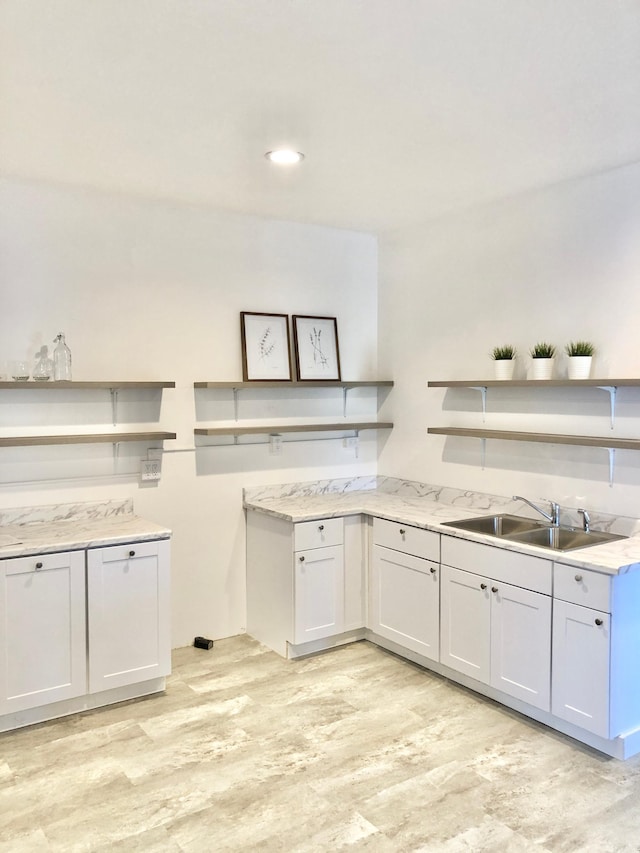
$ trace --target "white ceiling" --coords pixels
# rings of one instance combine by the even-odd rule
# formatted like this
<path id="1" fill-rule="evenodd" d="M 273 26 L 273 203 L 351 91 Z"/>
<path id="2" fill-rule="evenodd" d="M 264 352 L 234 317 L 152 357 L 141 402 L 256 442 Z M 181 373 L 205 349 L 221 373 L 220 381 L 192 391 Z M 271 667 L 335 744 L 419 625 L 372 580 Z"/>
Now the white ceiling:
<path id="1" fill-rule="evenodd" d="M 0 174 L 211 205 L 217 208 L 373 232 L 415 223 L 451 210 L 640 160 L 640 0 L 0 0 Z M 306 160 L 297 169 L 279 170 L 263 158 L 264 152 L 285 142 L 305 152 Z"/>

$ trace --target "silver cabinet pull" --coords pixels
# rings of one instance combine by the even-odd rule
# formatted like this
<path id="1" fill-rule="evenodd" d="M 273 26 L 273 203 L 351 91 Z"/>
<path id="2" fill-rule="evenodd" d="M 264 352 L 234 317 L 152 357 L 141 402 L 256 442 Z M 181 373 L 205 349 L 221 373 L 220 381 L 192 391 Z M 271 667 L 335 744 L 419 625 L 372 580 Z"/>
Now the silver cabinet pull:
<path id="1" fill-rule="evenodd" d="M 492 588 L 492 592 L 495 593 L 497 593 L 499 591 L 497 587 L 493 586 Z"/>
<path id="2" fill-rule="evenodd" d="M 481 583 L 480 587 L 482 590 L 486 590 L 487 588 L 487 584 L 485 583 Z"/>
<path id="3" fill-rule="evenodd" d="M 436 569 L 435 567 L 431 567 L 430 570 L 431 574 L 435 574 L 437 570 Z"/>
<path id="4" fill-rule="evenodd" d="M 406 534 L 406 530 L 401 528 L 399 531 L 400 535 L 404 536 Z"/>
<path id="5" fill-rule="evenodd" d="M 595 621 L 596 626 L 602 626 L 603 622 L 603 620 L 599 618 L 596 618 Z"/>
<path id="6" fill-rule="evenodd" d="M 575 581 L 579 583 L 582 582 L 583 578 L 584 577 L 580 574 L 576 574 L 575 577 Z"/>
<path id="7" fill-rule="evenodd" d="M 304 555 L 303 555 L 299 557 L 299 561 L 302 562 L 306 561 L 305 560 L 305 559 Z"/>
<path id="8" fill-rule="evenodd" d="M 321 533 L 324 529 L 324 525 L 322 523 L 321 525 L 319 525 L 318 529 Z"/>
<path id="9" fill-rule="evenodd" d="M 134 557 L 136 552 L 134 551 L 136 550 L 130 550 L 128 556 L 130 557 Z"/>
<path id="10" fill-rule="evenodd" d="M 36 562 L 35 566 L 36 570 L 44 568 L 43 567 L 43 563 L 39 561 L 40 562 Z"/>

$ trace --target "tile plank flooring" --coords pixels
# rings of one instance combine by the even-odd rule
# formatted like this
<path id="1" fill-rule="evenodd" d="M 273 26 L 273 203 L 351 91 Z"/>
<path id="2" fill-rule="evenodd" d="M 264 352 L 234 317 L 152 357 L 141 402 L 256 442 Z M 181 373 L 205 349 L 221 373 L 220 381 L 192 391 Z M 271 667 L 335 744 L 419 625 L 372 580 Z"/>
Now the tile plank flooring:
<path id="1" fill-rule="evenodd" d="M 174 669 L 166 693 L 0 735 L 0 853 L 115 851 L 154 853 L 218 853 L 222 851 L 374 851 L 378 853 L 418 851 L 529 853 L 536 851 L 597 851 L 601 853 L 640 852 L 640 757 L 622 763 L 598 753 L 363 641 L 297 662 L 287 662 L 245 635 L 216 642 L 211 652 L 189 648 L 174 651 Z"/>

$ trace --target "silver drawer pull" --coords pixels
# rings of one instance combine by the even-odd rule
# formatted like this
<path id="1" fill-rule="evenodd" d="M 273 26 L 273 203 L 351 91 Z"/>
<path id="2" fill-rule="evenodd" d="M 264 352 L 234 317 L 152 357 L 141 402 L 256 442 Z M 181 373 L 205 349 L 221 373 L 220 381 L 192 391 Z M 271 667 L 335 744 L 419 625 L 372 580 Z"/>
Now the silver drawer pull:
<path id="1" fill-rule="evenodd" d="M 324 531 L 324 525 L 322 524 L 320 525 L 319 525 L 318 529 L 320 532 Z"/>
<path id="2" fill-rule="evenodd" d="M 305 560 L 305 558 L 303 555 L 299 557 L 299 561 L 302 562 L 306 561 Z"/>
<path id="3" fill-rule="evenodd" d="M 603 624 L 603 620 L 599 618 L 596 618 L 595 621 L 596 626 L 602 626 Z"/>
<path id="4" fill-rule="evenodd" d="M 575 581 L 579 583 L 582 582 L 583 578 L 584 577 L 580 574 L 576 574 L 575 577 Z"/>
<path id="5" fill-rule="evenodd" d="M 400 535 L 403 536 L 406 534 L 406 530 L 401 528 L 399 531 Z"/>
<path id="6" fill-rule="evenodd" d="M 43 563 L 41 562 L 36 562 L 35 567 L 36 570 L 44 568 L 43 567 Z"/>
<path id="7" fill-rule="evenodd" d="M 435 567 L 431 567 L 430 570 L 431 574 L 435 574 L 436 573 L 436 569 Z"/>
<path id="8" fill-rule="evenodd" d="M 499 591 L 497 587 L 493 586 L 491 591 L 494 593 L 497 593 Z"/>
<path id="9" fill-rule="evenodd" d="M 136 552 L 134 551 L 136 550 L 130 550 L 128 554 L 129 557 L 134 557 Z"/>
<path id="10" fill-rule="evenodd" d="M 486 590 L 487 589 L 487 585 L 486 583 L 482 583 L 481 582 L 480 587 L 482 590 Z"/>

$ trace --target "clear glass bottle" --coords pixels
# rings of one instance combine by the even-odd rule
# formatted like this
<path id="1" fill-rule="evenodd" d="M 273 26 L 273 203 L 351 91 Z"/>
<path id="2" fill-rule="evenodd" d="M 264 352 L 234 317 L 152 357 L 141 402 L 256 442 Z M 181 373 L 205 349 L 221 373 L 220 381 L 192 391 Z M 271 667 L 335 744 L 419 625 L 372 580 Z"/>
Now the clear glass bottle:
<path id="1" fill-rule="evenodd" d="M 35 356 L 36 360 L 32 374 L 33 380 L 40 381 L 47 381 L 51 379 L 53 375 L 53 370 L 54 366 L 53 361 L 48 355 L 48 347 L 44 344 Z"/>
<path id="2" fill-rule="evenodd" d="M 56 346 L 53 352 L 54 380 L 59 381 L 71 381 L 72 377 L 71 366 L 71 352 L 65 341 L 65 337 L 64 333 L 60 333 L 55 337 Z"/>

